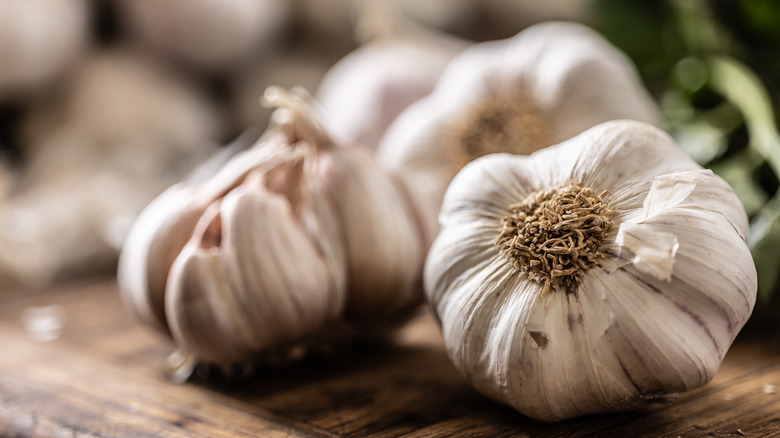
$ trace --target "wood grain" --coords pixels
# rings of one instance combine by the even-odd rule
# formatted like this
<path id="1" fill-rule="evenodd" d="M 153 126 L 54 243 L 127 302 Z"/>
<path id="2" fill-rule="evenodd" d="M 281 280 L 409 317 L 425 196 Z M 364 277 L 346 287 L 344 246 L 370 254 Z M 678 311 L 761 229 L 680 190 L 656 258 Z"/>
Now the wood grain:
<path id="1" fill-rule="evenodd" d="M 427 313 L 421 313 L 389 343 L 356 346 L 353 350 L 330 357 L 310 359 L 287 370 L 266 370 L 249 379 L 229 380 L 222 377 L 183 384 L 172 383 L 166 376 L 166 357 L 174 350 L 171 344 L 133 320 L 122 308 L 114 282 L 105 281 L 38 292 L 0 292 L 0 436 L 83 437 L 223 437 L 291 436 L 308 437 L 452 437 L 602 437 L 623 436 L 679 437 L 780 437 L 780 342 L 743 334 L 731 349 L 713 383 L 686 394 L 676 402 L 627 413 L 591 416 L 550 425 L 533 421 L 500 404 L 485 399 L 464 383 L 447 359 L 437 327 Z M 35 343 L 24 329 L 21 316 L 25 309 L 56 304 L 62 306 L 66 324 L 59 340 Z"/>

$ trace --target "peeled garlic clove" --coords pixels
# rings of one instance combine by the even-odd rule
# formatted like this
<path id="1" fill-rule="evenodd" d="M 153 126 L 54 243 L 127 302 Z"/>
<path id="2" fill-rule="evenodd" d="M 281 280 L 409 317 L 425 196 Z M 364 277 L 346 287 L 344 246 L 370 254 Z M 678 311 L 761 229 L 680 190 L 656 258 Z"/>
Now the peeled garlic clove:
<path id="1" fill-rule="evenodd" d="M 659 112 L 627 57 L 590 29 L 573 23 L 544 23 L 530 28 L 509 39 L 484 43 L 470 47 L 454 58 L 442 74 L 433 93 L 409 106 L 390 126 L 381 141 L 377 153 L 378 161 L 392 170 L 403 179 L 422 214 L 427 235 L 435 236 L 438 227 L 436 220 L 446 187 L 460 168 L 475 158 L 489 153 L 502 152 L 526 154 L 564 140 L 598 123 L 619 118 L 627 118 L 659 124 Z"/>
<path id="2" fill-rule="evenodd" d="M 172 267 L 166 299 L 166 310 L 174 337 L 179 347 L 209 363 L 230 364 L 245 361 L 261 352 L 284 346 L 312 334 L 333 316 L 334 303 L 344 302 L 338 295 L 343 292 L 333 287 L 328 268 L 307 234 L 296 221 L 289 202 L 283 196 L 254 191 L 242 186 L 232 191 L 204 215 L 194 238 L 183 250 Z M 302 275 L 302 265 L 307 273 Z"/>
<path id="3" fill-rule="evenodd" d="M 619 121 L 601 124 L 568 141 L 527 156 L 489 155 L 468 165 L 456 177 L 447 191 L 441 215 L 441 230 L 427 257 L 424 277 L 427 296 L 441 324 L 449 357 L 463 376 L 485 395 L 513 406 L 523 414 L 544 421 L 556 421 L 580 415 L 633 408 L 649 400 L 699 387 L 712 379 L 733 340 L 750 315 L 756 299 L 756 271 L 746 243 L 748 221 L 739 199 L 723 180 L 691 161 L 664 132 L 640 122 Z"/>

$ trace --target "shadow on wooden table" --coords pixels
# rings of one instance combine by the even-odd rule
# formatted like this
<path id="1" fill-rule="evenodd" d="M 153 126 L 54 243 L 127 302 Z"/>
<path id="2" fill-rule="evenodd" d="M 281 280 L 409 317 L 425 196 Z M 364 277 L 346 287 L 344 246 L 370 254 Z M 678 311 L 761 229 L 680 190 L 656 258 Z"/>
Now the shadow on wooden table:
<path id="1" fill-rule="evenodd" d="M 90 285 L 79 285 L 33 294 L 6 294 L 0 314 L 0 436 L 159 437 L 323 436 L 378 437 L 415 436 L 521 437 L 640 436 L 660 437 L 749 436 L 780 436 L 780 394 L 775 394 L 775 385 L 780 386 L 780 347 L 759 330 L 735 342 L 713 383 L 683 395 L 675 404 L 651 406 L 639 411 L 591 416 L 549 425 L 526 418 L 510 408 L 484 398 L 465 383 L 448 361 L 438 329 L 430 316 L 423 313 L 402 329 L 394 342 L 357 344 L 354 349 L 326 358 L 313 357 L 287 369 L 266 370 L 246 379 L 233 381 L 220 378 L 177 385 L 166 378 L 165 361 L 173 346 L 135 321 L 123 310 L 113 281 Z M 26 309 L 52 305 L 61 306 L 66 324 L 59 338 L 48 342 L 34 342 L 20 320 Z"/>

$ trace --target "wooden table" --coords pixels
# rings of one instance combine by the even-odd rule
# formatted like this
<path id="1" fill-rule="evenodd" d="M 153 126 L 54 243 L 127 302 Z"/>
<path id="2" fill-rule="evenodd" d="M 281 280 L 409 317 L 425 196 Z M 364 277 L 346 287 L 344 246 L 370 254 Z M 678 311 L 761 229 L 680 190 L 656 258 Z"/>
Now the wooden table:
<path id="1" fill-rule="evenodd" d="M 402 330 L 393 344 L 368 346 L 328 359 L 313 359 L 286 370 L 265 373 L 246 380 L 224 380 L 179 384 L 166 379 L 166 359 L 174 347 L 130 318 L 121 306 L 115 284 L 106 280 L 98 283 L 73 285 L 39 293 L 0 291 L 0 436 L 106 437 L 381 436 L 500 436 L 705 437 L 780 436 L 780 343 L 755 336 L 741 336 L 728 354 L 713 383 L 683 395 L 678 402 L 629 413 L 593 416 L 547 425 L 526 418 L 507 407 L 485 399 L 463 382 L 447 360 L 438 331 L 429 315 L 423 313 Z M 65 321 L 60 338 L 47 342 L 34 341 L 21 321 L 26 308 L 60 304 Z"/>

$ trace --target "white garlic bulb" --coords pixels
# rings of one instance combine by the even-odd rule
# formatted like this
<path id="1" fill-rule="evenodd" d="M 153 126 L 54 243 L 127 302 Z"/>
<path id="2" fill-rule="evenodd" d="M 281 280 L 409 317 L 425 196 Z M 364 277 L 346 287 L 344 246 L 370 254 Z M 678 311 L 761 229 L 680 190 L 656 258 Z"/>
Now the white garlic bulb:
<path id="1" fill-rule="evenodd" d="M 54 81 L 77 61 L 87 45 L 89 33 L 89 6 L 87 0 L 5 0 L 0 3 L 0 66 L 0 99 L 22 93 L 31 92 Z"/>
<path id="2" fill-rule="evenodd" d="M 227 365 L 249 361 L 255 357 L 310 341 L 314 335 L 326 337 L 334 326 L 381 330 L 407 315 L 422 300 L 421 275 L 423 252 L 417 220 L 398 184 L 375 164 L 365 152 L 335 145 L 320 123 L 310 96 L 301 90 L 290 92 L 274 87 L 265 92 L 266 103 L 279 108 L 273 115 L 274 124 L 254 147 L 233 157 L 212 177 L 201 183 L 183 183 L 170 189 L 148 207 L 135 224 L 120 258 L 119 281 L 125 304 L 150 325 L 170 334 L 185 354 L 208 363 Z"/>
<path id="3" fill-rule="evenodd" d="M 506 40 L 483 43 L 468 48 L 454 59 L 444 71 L 433 93 L 409 106 L 389 127 L 378 148 L 378 160 L 401 177 L 407 185 L 421 213 L 428 237 L 436 235 L 436 219 L 446 187 L 460 168 L 473 159 L 490 152 L 529 153 L 569 138 L 594 125 L 608 120 L 627 118 L 658 124 L 660 119 L 658 110 L 627 57 L 590 29 L 574 23 L 552 22 L 534 26 Z"/>
<path id="4" fill-rule="evenodd" d="M 43 287 L 61 279 L 114 270 L 120 248 L 135 218 L 150 201 L 210 154 L 221 129 L 218 112 L 211 102 L 171 72 L 138 55 L 127 52 L 107 52 L 93 55 L 73 76 L 64 95 L 40 101 L 33 107 L 24 123 L 28 132 L 23 141 L 29 160 L 15 192 L 9 195 L 4 209 L 0 210 L 0 283 L 11 282 L 31 287 Z"/>
<path id="5" fill-rule="evenodd" d="M 288 22 L 290 5 L 287 0 L 115 0 L 121 12 L 120 18 L 126 21 L 131 31 L 152 48 L 196 66 L 211 69 L 221 69 L 232 66 L 260 50 L 268 48 Z"/>
<path id="6" fill-rule="evenodd" d="M 735 336 L 750 316 L 756 297 L 756 272 L 746 241 L 749 222 L 738 198 L 722 179 L 691 161 L 663 131 L 638 121 L 606 122 L 558 145 L 524 156 L 493 154 L 474 161 L 458 174 L 447 191 L 440 218 L 441 230 L 427 257 L 424 278 L 427 296 L 440 322 L 449 356 L 460 373 L 483 394 L 513 406 L 523 414 L 547 422 L 590 413 L 631 409 L 644 401 L 702 386 L 712 379 Z"/>

